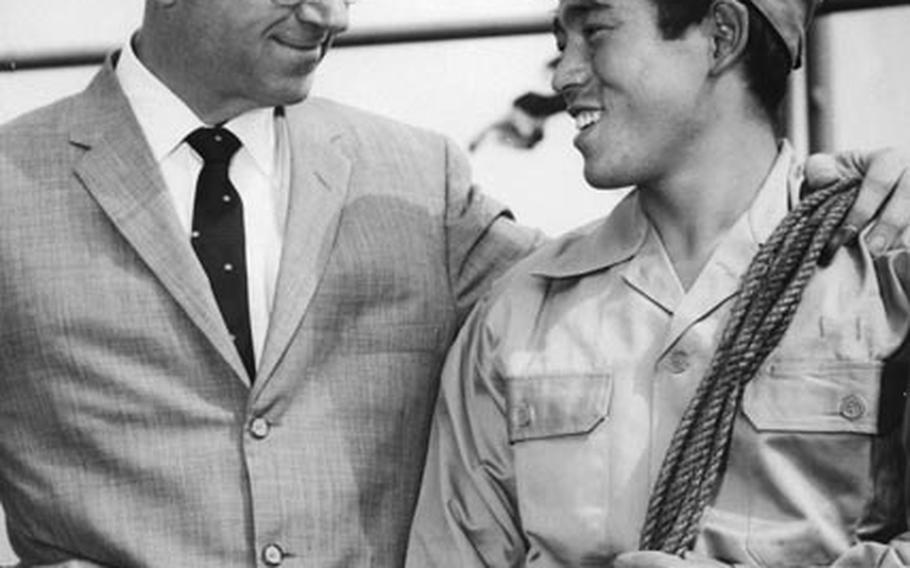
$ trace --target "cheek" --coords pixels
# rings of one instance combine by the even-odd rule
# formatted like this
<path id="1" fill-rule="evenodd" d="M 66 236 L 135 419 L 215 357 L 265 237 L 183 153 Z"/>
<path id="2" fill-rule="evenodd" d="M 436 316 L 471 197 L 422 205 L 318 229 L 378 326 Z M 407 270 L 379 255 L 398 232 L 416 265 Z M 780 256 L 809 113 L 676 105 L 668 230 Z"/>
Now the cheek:
<path id="1" fill-rule="evenodd" d="M 636 103 L 636 110 L 643 127 L 648 130 L 657 130 L 671 132 L 685 128 L 696 119 L 700 100 L 704 97 L 703 84 L 697 77 L 683 69 L 664 66 L 652 69 L 640 76 L 633 99 Z"/>
<path id="2" fill-rule="evenodd" d="M 624 57 L 622 50 L 600 48 L 593 55 L 590 61 L 592 71 L 597 81 L 603 85 L 620 85 L 629 82 L 630 78 L 634 76 L 638 73 L 634 60 L 628 57 Z"/>

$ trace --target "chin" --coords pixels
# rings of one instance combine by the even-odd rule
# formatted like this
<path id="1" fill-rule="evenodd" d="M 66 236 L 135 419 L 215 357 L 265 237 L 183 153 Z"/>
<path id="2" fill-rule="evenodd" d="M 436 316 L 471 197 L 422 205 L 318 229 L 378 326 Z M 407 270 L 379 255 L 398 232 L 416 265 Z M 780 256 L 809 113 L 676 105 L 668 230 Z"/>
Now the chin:
<path id="1" fill-rule="evenodd" d="M 281 101 L 276 104 L 280 105 L 290 105 L 299 103 L 306 99 L 309 95 L 309 90 L 293 93 L 283 97 Z"/>
<path id="2" fill-rule="evenodd" d="M 286 76 L 272 82 L 269 92 L 271 105 L 289 105 L 301 102 L 308 97 L 312 89 L 313 83 L 313 76 L 309 74 L 304 76 L 290 77 Z"/>
<path id="3" fill-rule="evenodd" d="M 584 178 L 589 185 L 597 189 L 610 190 L 624 188 L 634 184 L 634 180 L 630 180 L 628 176 L 620 175 L 616 172 L 606 172 L 602 169 L 591 169 L 586 166 L 584 170 Z"/>
<path id="4" fill-rule="evenodd" d="M 268 99 L 268 106 L 284 106 L 296 104 L 301 102 L 309 96 L 311 90 L 307 84 L 306 88 L 300 88 L 299 86 L 295 88 L 285 88 L 272 92 Z"/>

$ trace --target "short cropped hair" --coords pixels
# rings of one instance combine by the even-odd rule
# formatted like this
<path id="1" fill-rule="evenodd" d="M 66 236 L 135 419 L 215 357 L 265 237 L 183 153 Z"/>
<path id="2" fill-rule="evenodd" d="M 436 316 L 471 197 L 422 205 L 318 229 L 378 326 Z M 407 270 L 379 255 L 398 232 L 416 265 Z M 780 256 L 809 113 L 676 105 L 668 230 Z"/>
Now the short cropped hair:
<path id="1" fill-rule="evenodd" d="M 744 53 L 743 62 L 747 84 L 761 107 L 772 121 L 776 123 L 781 104 L 787 92 L 787 82 L 791 66 L 790 56 L 783 40 L 763 15 L 754 8 L 750 2 L 746 1 L 749 20 L 749 35 Z M 713 0 L 653 0 L 658 10 L 658 27 L 665 39 L 677 39 L 691 26 L 701 22 L 707 15 Z"/>

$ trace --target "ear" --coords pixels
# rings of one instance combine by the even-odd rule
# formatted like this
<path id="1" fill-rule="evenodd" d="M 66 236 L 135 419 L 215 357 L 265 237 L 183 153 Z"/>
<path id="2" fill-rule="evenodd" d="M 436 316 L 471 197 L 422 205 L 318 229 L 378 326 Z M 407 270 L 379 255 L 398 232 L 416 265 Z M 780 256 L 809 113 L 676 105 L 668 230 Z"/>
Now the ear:
<path id="1" fill-rule="evenodd" d="M 748 10 L 744 4 L 737 0 L 715 0 L 710 8 L 705 20 L 708 34 L 712 41 L 712 57 L 711 75 L 718 75 L 726 71 L 740 59 L 746 48 L 749 32 L 749 19 Z"/>

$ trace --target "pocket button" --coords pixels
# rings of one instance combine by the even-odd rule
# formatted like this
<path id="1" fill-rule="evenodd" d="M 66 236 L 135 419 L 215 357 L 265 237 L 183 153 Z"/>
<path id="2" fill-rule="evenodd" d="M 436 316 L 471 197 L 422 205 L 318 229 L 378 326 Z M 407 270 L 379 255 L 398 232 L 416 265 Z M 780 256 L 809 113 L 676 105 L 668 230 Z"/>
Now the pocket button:
<path id="1" fill-rule="evenodd" d="M 865 415 L 866 411 L 866 406 L 863 400 L 858 396 L 854 394 L 850 394 L 843 397 L 840 402 L 839 408 L 839 412 L 846 420 L 855 421 Z"/>
<path id="2" fill-rule="evenodd" d="M 522 428 L 530 426 L 532 421 L 532 412 L 530 407 L 526 404 L 521 404 L 514 409 L 513 419 L 516 426 Z"/>
<path id="3" fill-rule="evenodd" d="M 685 351 L 679 350 L 673 350 L 668 356 L 667 361 L 667 365 L 671 373 L 676 374 L 683 374 L 689 367 L 689 356 Z"/>

